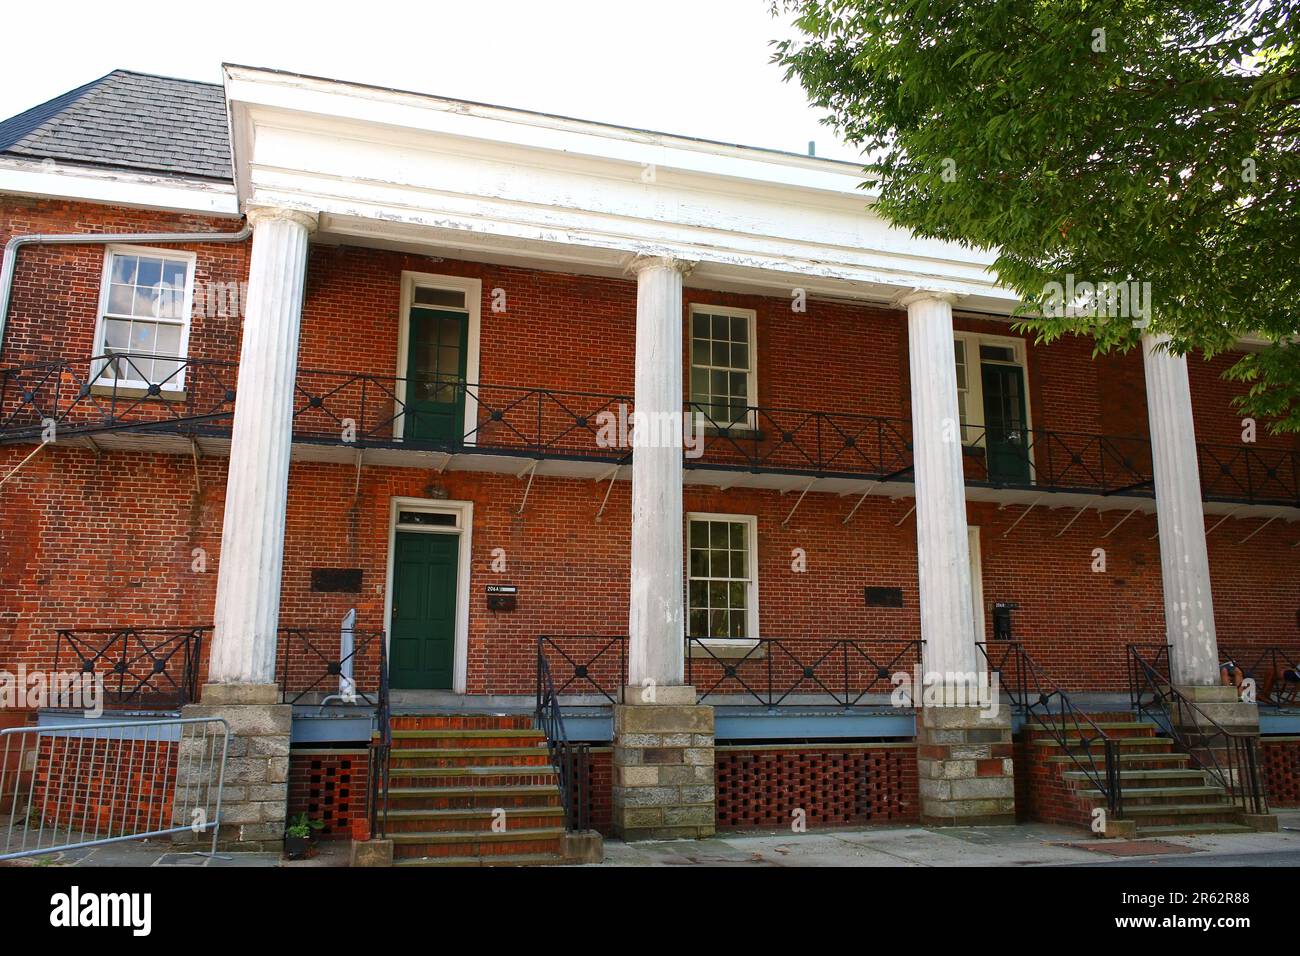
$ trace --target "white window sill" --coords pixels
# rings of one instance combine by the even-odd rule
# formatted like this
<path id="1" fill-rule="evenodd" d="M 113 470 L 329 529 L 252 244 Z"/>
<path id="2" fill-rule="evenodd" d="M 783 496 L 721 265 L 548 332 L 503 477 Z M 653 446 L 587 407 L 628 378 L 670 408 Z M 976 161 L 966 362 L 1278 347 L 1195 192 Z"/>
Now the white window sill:
<path id="1" fill-rule="evenodd" d="M 688 655 L 693 659 L 712 659 L 725 660 L 745 658 L 747 660 L 758 660 L 766 657 L 766 650 L 757 639 L 749 639 L 707 638 L 709 639 L 694 639 L 688 643 Z"/>
<path id="2" fill-rule="evenodd" d="M 148 386 L 139 384 L 124 384 L 115 385 L 97 384 L 91 386 L 90 393 L 97 396 L 106 397 L 131 398 L 154 398 L 165 401 L 184 401 L 188 395 L 184 388 L 160 388 L 159 394 L 155 396 L 150 396 Z"/>

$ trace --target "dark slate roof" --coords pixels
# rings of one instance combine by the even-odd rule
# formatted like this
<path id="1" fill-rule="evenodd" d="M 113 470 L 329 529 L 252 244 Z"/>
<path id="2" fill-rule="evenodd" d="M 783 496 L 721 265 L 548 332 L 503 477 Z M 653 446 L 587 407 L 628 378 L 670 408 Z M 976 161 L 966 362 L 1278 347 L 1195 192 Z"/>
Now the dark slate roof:
<path id="1" fill-rule="evenodd" d="M 231 181 L 232 176 L 224 91 L 220 85 L 118 70 L 0 123 L 0 154 L 181 176 Z"/>

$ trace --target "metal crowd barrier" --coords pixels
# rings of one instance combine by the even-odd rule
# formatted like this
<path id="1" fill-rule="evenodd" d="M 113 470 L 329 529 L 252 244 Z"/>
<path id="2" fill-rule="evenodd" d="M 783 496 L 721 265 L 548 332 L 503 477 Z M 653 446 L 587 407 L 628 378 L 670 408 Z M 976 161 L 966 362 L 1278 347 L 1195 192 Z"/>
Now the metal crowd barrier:
<path id="1" fill-rule="evenodd" d="M 101 721 L 88 719 L 60 725 L 0 729 L 0 861 L 139 839 L 191 833 L 196 844 L 200 835 L 211 832 L 211 853 L 215 853 L 220 823 L 225 765 L 229 743 L 229 727 L 223 718 L 197 718 Z"/>

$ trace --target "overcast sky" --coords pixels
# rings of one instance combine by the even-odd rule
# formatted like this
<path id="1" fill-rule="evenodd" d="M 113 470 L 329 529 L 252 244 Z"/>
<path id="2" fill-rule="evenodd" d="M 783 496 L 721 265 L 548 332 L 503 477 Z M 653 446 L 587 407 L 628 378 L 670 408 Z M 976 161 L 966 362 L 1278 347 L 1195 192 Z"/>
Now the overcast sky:
<path id="1" fill-rule="evenodd" d="M 780 70 L 769 63 L 769 41 L 788 35 L 790 27 L 768 15 L 768 0 L 457 0 L 283 3 L 278 0 L 222 0 L 214 4 L 177 0 L 134 0 L 130 3 L 9 2 L 0 20 L 8 40 L 0 67 L 0 117 L 8 117 L 117 68 L 219 82 L 221 62 L 269 67 L 744 144 L 804 152 L 813 139 L 819 155 L 853 159 L 852 151 L 838 144 L 796 84 L 782 82 Z"/>

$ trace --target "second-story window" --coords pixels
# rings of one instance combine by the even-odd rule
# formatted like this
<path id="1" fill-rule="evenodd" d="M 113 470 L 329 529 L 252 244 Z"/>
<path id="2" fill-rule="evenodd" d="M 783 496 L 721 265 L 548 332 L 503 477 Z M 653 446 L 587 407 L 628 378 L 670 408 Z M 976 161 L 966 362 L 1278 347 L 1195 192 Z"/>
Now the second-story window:
<path id="1" fill-rule="evenodd" d="M 757 405 L 755 338 L 756 314 L 750 310 L 692 304 L 690 316 L 690 399 L 694 413 L 705 416 L 705 425 L 719 427 L 752 424 L 751 406 Z"/>
<path id="2" fill-rule="evenodd" d="M 182 390 L 191 308 L 194 262 L 194 254 L 127 247 L 110 247 L 106 252 L 95 352 L 105 358 L 98 372 L 98 382 L 140 387 L 157 384 L 164 391 Z"/>

